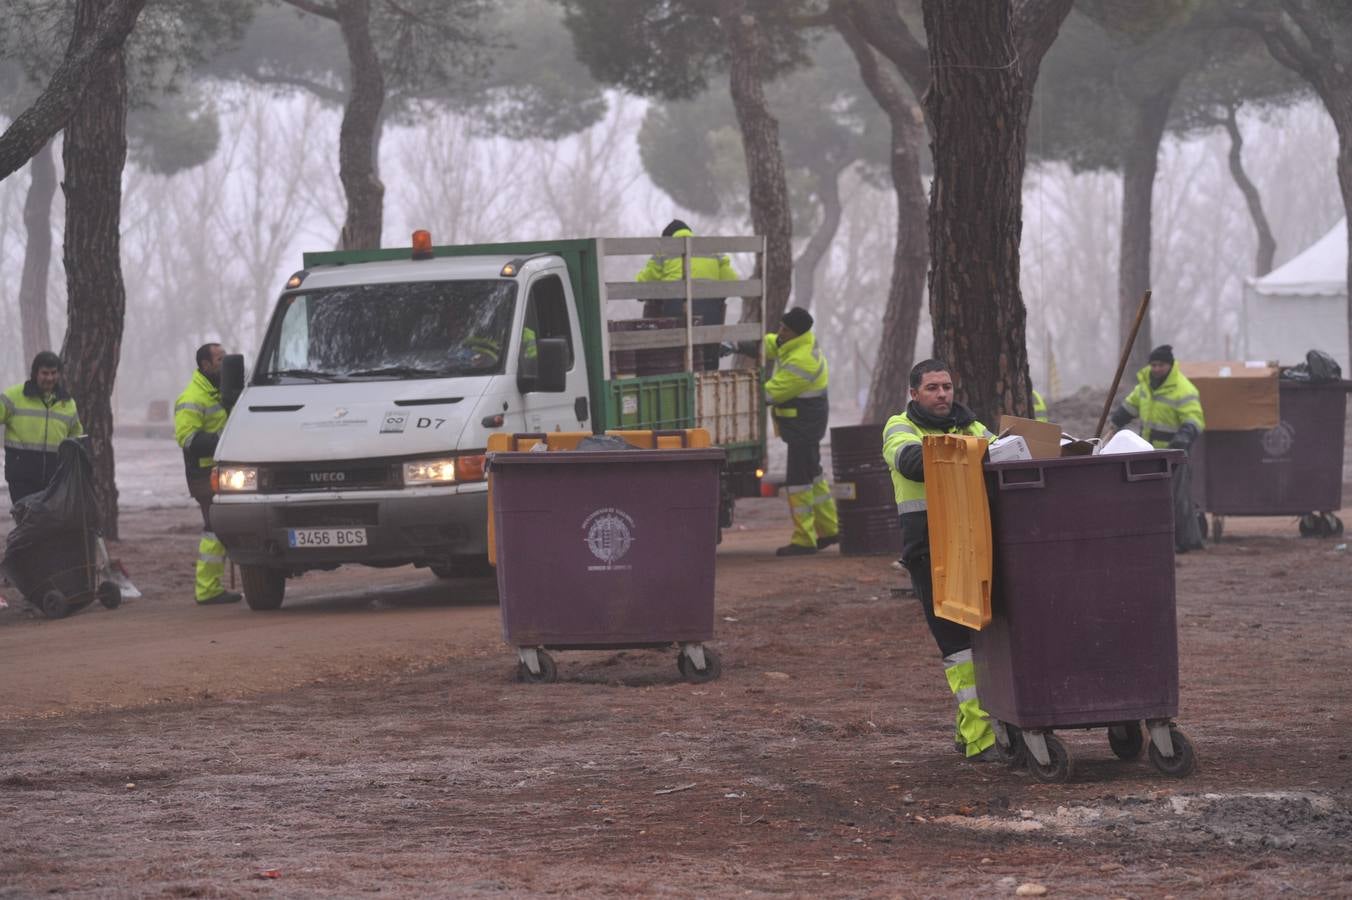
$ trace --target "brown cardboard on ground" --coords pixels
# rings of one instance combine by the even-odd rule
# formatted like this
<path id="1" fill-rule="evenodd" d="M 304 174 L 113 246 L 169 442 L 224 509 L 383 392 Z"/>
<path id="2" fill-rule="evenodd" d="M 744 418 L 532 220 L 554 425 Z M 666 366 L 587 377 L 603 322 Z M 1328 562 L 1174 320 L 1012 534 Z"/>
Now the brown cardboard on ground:
<path id="1" fill-rule="evenodd" d="M 1177 362 L 1182 373 L 1197 386 L 1203 410 L 1206 430 L 1219 431 L 1239 431 L 1274 428 L 1279 424 L 1279 391 L 1277 367 L 1265 363 L 1247 363 L 1242 361 L 1195 362 Z"/>
<path id="2" fill-rule="evenodd" d="M 1001 414 L 998 433 L 1001 437 L 1011 434 L 1023 437 L 1028 446 L 1031 456 L 1035 459 L 1056 458 L 1061 456 L 1060 440 L 1061 436 L 1061 427 L 1057 424 Z"/>

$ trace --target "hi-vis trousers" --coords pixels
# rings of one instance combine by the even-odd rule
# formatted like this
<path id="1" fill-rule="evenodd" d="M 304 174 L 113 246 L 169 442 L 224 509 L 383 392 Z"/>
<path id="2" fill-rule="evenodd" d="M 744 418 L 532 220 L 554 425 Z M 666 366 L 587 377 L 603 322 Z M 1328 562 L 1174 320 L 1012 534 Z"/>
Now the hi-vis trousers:
<path id="1" fill-rule="evenodd" d="M 198 603 L 216 597 L 224 591 L 223 583 L 226 555 L 226 549 L 211 530 L 209 512 L 212 496 L 209 483 L 189 481 L 189 492 L 198 503 L 203 519 L 203 530 L 199 541 L 195 575 L 195 598 Z"/>
<path id="2" fill-rule="evenodd" d="M 835 536 L 839 531 L 837 508 L 828 483 L 823 474 L 820 463 L 820 445 L 818 441 L 789 441 L 787 445 L 788 455 L 786 469 L 786 492 L 794 525 L 791 543 L 799 546 L 816 548 L 819 539 Z"/>

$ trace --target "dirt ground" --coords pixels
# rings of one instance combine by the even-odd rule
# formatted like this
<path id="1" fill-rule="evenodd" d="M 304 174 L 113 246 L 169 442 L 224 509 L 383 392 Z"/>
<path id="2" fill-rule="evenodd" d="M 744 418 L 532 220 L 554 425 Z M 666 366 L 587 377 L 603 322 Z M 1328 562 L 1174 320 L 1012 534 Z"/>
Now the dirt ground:
<path id="1" fill-rule="evenodd" d="M 112 612 L 96 606 L 63 621 L 42 620 L 12 593 L 0 625 L 0 896 L 333 897 L 379 892 L 399 896 L 668 895 L 970 896 L 974 894 L 1088 896 L 1352 895 L 1352 771 L 1346 737 L 1352 727 L 1352 570 L 1343 540 L 1301 540 L 1287 519 L 1229 519 L 1225 543 L 1177 560 L 1182 699 L 1178 720 L 1202 755 L 1196 776 L 1167 780 L 1144 761 L 1118 762 L 1100 732 L 1064 732 L 1079 765 L 1073 783 L 1049 786 L 998 765 L 966 763 L 951 750 L 951 700 L 915 599 L 895 592 L 906 580 L 884 557 L 773 558 L 788 529 L 782 499 L 740 503 L 743 526 L 728 535 L 717 557 L 717 639 L 724 675 L 705 686 L 680 681 L 671 651 L 560 652 L 557 685 L 517 684 L 514 655 L 502 642 L 493 581 L 441 581 L 414 569 L 341 571 L 292 583 L 286 607 L 273 614 L 190 606 L 195 511 L 188 508 L 132 511 L 123 518 L 124 540 L 114 548 L 146 595 Z"/>

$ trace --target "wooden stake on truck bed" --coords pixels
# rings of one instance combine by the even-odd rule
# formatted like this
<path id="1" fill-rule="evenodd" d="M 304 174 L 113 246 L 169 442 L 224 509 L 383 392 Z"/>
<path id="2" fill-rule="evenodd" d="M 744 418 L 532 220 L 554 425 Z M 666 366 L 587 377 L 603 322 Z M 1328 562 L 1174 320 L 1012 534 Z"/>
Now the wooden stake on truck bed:
<path id="1" fill-rule="evenodd" d="M 1101 437 L 1111 409 L 1112 402 L 1129 359 L 1130 353 L 1142 322 L 1147 311 L 1152 291 L 1146 290 L 1142 299 L 1130 333 L 1123 348 L 1119 364 L 1110 389 L 1105 399 L 1105 403 L 1094 434 L 1095 439 Z"/>

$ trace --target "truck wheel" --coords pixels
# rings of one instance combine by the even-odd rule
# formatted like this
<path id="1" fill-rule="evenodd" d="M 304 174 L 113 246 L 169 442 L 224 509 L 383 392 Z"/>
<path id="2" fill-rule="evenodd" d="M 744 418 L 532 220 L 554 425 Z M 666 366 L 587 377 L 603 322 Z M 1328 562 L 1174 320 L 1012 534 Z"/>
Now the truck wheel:
<path id="1" fill-rule="evenodd" d="M 260 566 L 240 565 L 240 574 L 246 602 L 253 611 L 277 610 L 283 603 L 285 591 L 285 576 L 282 571 Z"/>

